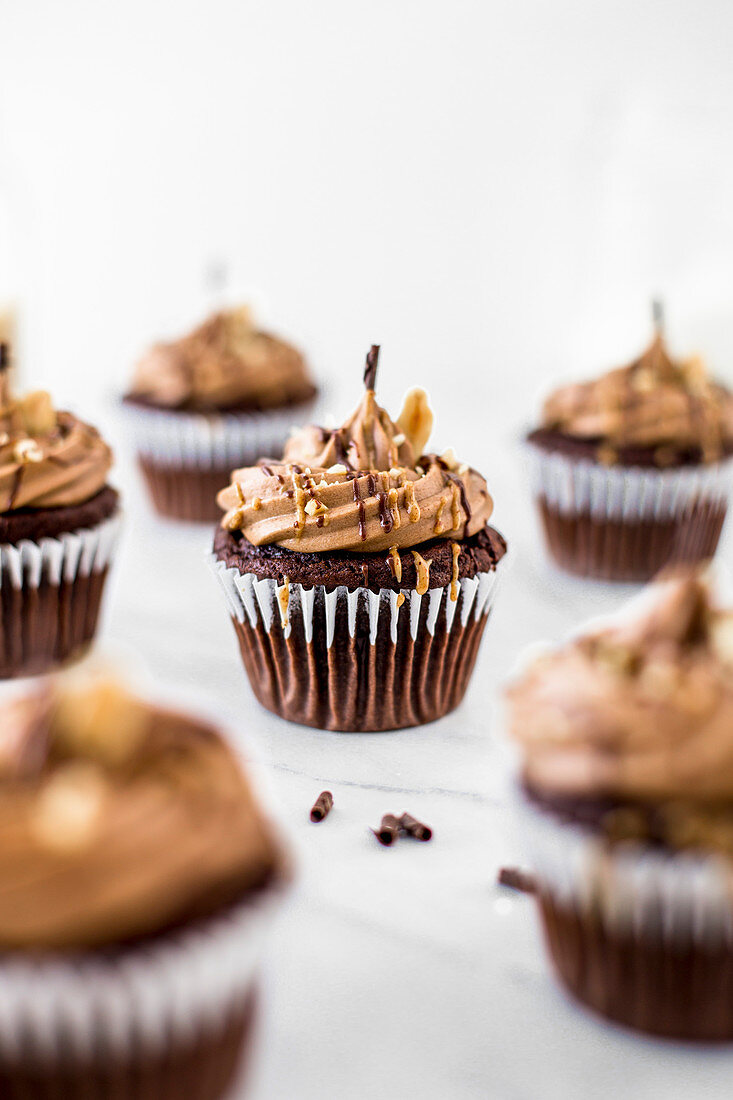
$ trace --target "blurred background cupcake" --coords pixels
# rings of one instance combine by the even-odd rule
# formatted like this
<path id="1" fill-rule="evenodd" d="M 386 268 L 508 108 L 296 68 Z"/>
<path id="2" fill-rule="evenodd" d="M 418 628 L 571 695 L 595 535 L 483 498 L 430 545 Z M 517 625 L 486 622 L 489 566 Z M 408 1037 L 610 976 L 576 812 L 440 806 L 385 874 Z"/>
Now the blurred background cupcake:
<path id="1" fill-rule="evenodd" d="M 119 529 L 119 494 L 106 483 L 113 455 L 98 431 L 69 412 L 56 410 L 47 392 L 36 391 L 16 399 L 10 389 L 8 344 L 0 345 L 0 678 L 37 674 L 82 654 L 95 634 L 102 596 Z"/>
<path id="2" fill-rule="evenodd" d="M 290 438 L 282 460 L 236 470 L 218 498 L 224 516 L 214 544 L 214 565 L 225 592 L 251 686 L 263 706 L 292 721 L 332 730 L 376 731 L 417 725 L 437 719 L 457 706 L 465 693 L 496 592 L 507 544 L 488 523 L 494 507 L 484 477 L 451 454 L 424 453 L 434 420 L 423 391 L 411 390 L 396 422 L 377 404 L 374 389 L 379 348 L 374 346 L 367 357 L 364 395 L 355 413 L 336 431 L 307 426 Z"/>
<path id="3" fill-rule="evenodd" d="M 568 385 L 554 391 L 544 403 L 541 425 L 529 434 L 533 484 L 550 555 L 564 570 L 586 577 L 617 581 L 647 581 L 667 564 L 704 562 L 715 553 L 724 521 L 733 478 L 733 394 L 711 379 L 699 358 L 676 362 L 669 355 L 662 336 L 657 311 L 657 331 L 648 351 L 628 366 L 611 371 L 595 381 Z"/>
<path id="4" fill-rule="evenodd" d="M 288 343 L 257 328 L 247 306 L 220 310 L 189 334 L 173 342 L 156 344 L 138 363 L 125 400 L 140 464 L 157 512 L 173 519 L 206 522 L 219 518 L 214 494 L 227 480 L 232 468 L 281 452 L 292 424 L 306 417 L 317 391 L 302 354 Z"/>
<path id="5" fill-rule="evenodd" d="M 698 1040 L 733 1040 L 733 611 L 717 608 L 701 575 L 690 571 L 653 584 L 633 614 L 582 635 L 557 651 L 537 659 L 508 691 L 509 725 L 522 753 L 520 813 L 536 875 L 540 910 L 549 951 L 561 981 L 580 1001 L 613 1020 L 659 1035 Z"/>
<path id="6" fill-rule="evenodd" d="M 225 1094 L 235 1078 L 253 1019 L 255 974 L 262 941 L 283 881 L 283 855 L 232 752 L 215 729 L 198 719 L 145 703 L 111 680 L 66 680 L 3 706 L 0 769 L 0 1092 L 3 1097 L 62 1097 L 66 1100 L 138 1100 L 142 1097 L 188 1097 L 215 1100 Z"/>

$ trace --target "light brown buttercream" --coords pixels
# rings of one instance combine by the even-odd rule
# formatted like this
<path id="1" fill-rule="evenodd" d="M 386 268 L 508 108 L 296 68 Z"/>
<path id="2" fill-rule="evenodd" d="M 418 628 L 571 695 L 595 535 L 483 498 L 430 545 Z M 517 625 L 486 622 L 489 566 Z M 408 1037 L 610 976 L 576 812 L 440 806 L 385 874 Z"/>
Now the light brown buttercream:
<path id="1" fill-rule="evenodd" d="M 0 748 L 0 949 L 57 949 L 90 948 L 148 935 L 214 907 L 263 882 L 275 864 L 276 849 L 232 752 L 213 729 L 185 717 L 145 706 L 113 686 L 99 685 L 92 690 L 31 698 L 4 712 Z"/>
<path id="2" fill-rule="evenodd" d="M 83 503 L 96 495 L 104 487 L 112 462 L 112 451 L 95 429 L 68 412 L 55 412 L 48 394 L 38 391 L 17 402 L 4 393 L 0 413 L 0 509 L 5 512 L 21 508 L 40 508 L 70 506 Z"/>
<path id="3" fill-rule="evenodd" d="M 204 411 L 249 404 L 264 409 L 305 400 L 313 395 L 314 388 L 301 352 L 285 342 L 257 329 L 247 308 L 241 308 L 217 313 L 188 335 L 176 341 L 157 344 L 140 360 L 135 370 L 130 396 L 140 398 L 163 408 L 182 408 Z"/>
<path id="4" fill-rule="evenodd" d="M 218 503 L 225 513 L 223 525 L 232 530 L 240 530 L 253 545 L 274 544 L 304 552 L 354 551 L 375 552 L 386 549 L 414 547 L 435 537 L 462 538 L 483 529 L 494 508 L 484 478 L 474 470 L 434 455 L 415 456 L 411 440 L 377 403 L 373 391 L 367 390 L 355 414 L 338 430 L 330 432 L 317 427 L 305 427 L 288 442 L 282 462 L 234 470 L 231 484 L 218 494 Z"/>
<path id="5" fill-rule="evenodd" d="M 552 794 L 662 800 L 666 799 L 733 800 L 733 612 L 714 608 L 708 590 L 698 575 L 690 574 L 656 583 L 650 594 L 651 606 L 636 620 L 576 639 L 558 651 L 535 662 L 508 692 L 510 730 L 523 750 L 525 775 L 533 788 Z"/>
<path id="6" fill-rule="evenodd" d="M 628 366 L 611 371 L 594 381 L 567 385 L 553 392 L 543 406 L 542 425 L 579 438 L 604 440 L 612 447 L 651 446 L 699 447 L 706 461 L 713 461 L 733 445 L 733 395 L 709 378 L 700 360 L 672 361 L 659 333 L 643 356 Z"/>

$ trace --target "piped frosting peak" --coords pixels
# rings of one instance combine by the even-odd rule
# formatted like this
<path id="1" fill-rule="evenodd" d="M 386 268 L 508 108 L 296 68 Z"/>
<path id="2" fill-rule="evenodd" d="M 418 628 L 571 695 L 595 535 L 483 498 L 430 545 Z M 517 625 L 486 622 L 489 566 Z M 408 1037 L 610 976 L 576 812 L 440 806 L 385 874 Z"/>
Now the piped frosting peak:
<path id="1" fill-rule="evenodd" d="M 375 552 L 392 547 L 409 548 L 436 537 L 459 538 L 476 533 L 486 524 L 494 507 L 483 477 L 474 470 L 450 457 L 423 453 L 434 420 L 424 390 L 410 390 L 396 423 L 377 402 L 374 390 L 369 384 L 355 412 L 341 427 L 331 431 L 312 425 L 297 431 L 287 444 L 282 460 L 233 471 L 231 484 L 220 492 L 217 500 L 225 514 L 222 522 L 229 530 L 240 530 L 254 545 L 273 544 L 304 552 L 355 551 Z M 366 378 L 373 386 L 374 370 Z"/>

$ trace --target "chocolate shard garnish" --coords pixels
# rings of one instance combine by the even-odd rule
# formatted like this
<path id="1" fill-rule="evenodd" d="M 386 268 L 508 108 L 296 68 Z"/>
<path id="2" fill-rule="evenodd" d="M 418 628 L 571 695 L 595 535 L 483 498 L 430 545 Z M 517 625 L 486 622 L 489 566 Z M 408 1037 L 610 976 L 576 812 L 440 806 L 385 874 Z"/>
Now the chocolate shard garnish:
<path id="1" fill-rule="evenodd" d="M 6 371 L 10 365 L 10 358 L 9 345 L 4 342 L 0 342 L 0 372 Z"/>
<path id="2" fill-rule="evenodd" d="M 534 894 L 537 890 L 537 886 L 535 878 L 532 874 L 515 867 L 502 867 L 499 871 L 497 880 L 499 884 L 523 893 L 530 894 Z"/>
<path id="3" fill-rule="evenodd" d="M 323 790 L 319 795 L 310 811 L 310 820 L 313 822 L 320 822 L 326 818 L 330 812 L 333 806 L 333 793 L 327 790 Z"/>
<path id="4" fill-rule="evenodd" d="M 664 305 L 661 299 L 653 299 L 651 304 L 652 308 L 652 318 L 655 331 L 660 334 L 663 332 L 664 326 Z"/>
<path id="5" fill-rule="evenodd" d="M 373 391 L 375 387 L 380 345 L 372 345 L 367 355 L 364 373 L 364 384 L 366 389 Z"/>
<path id="6" fill-rule="evenodd" d="M 403 813 L 399 820 L 401 829 L 405 834 L 423 842 L 428 841 L 432 838 L 433 833 L 431 828 L 427 825 L 419 821 L 408 813 Z"/>
<path id="7" fill-rule="evenodd" d="M 382 845 L 386 846 L 390 846 L 398 839 L 400 831 L 400 820 L 393 814 L 387 812 L 382 818 L 379 829 L 373 830 L 374 834 Z"/>

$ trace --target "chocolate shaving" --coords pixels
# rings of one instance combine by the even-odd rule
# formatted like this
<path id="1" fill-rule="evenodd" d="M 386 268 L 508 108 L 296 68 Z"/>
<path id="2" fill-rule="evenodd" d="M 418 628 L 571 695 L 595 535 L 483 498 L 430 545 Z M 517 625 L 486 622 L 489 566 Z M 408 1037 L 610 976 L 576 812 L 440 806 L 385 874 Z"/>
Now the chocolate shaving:
<path id="1" fill-rule="evenodd" d="M 326 818 L 330 812 L 333 806 L 333 793 L 327 790 L 323 790 L 319 795 L 310 811 L 310 820 L 315 823 L 320 822 Z"/>
<path id="2" fill-rule="evenodd" d="M 652 310 L 653 325 L 656 332 L 662 334 L 664 327 L 664 303 L 659 299 L 653 299 L 651 304 Z"/>
<path id="3" fill-rule="evenodd" d="M 403 833 L 420 841 L 426 842 L 431 839 L 433 834 L 431 828 L 425 824 L 420 822 L 408 813 L 403 813 L 399 820 L 401 829 Z"/>
<path id="4" fill-rule="evenodd" d="M 391 846 L 398 838 L 400 831 L 400 822 L 394 814 L 388 813 L 383 816 L 378 830 L 372 830 L 382 846 Z"/>
<path id="5" fill-rule="evenodd" d="M 531 874 L 515 867 L 502 867 L 499 871 L 497 880 L 498 884 L 515 890 L 522 893 L 531 894 L 536 894 L 537 888 L 535 877 Z"/>
<path id="6" fill-rule="evenodd" d="M 364 384 L 366 389 L 372 391 L 375 389 L 376 378 L 380 348 L 380 345 L 372 345 L 366 359 L 366 364 L 364 372 Z"/>

